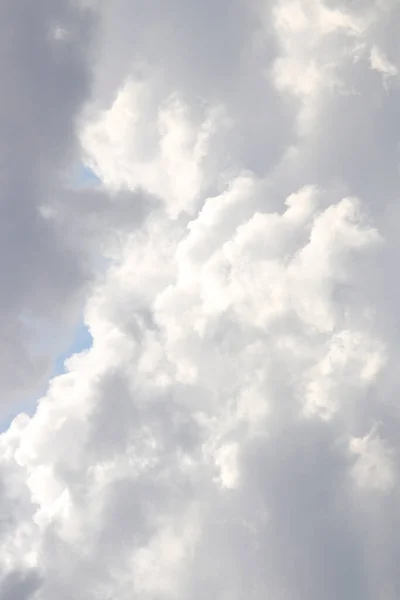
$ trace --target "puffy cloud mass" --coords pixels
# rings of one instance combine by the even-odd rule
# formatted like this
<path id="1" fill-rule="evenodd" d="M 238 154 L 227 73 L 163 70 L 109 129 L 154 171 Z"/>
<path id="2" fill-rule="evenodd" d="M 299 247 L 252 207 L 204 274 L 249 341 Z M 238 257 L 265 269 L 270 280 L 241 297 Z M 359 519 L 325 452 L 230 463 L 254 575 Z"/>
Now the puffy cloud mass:
<path id="1" fill-rule="evenodd" d="M 32 416 L 20 412 L 0 435 L 0 597 L 5 600 L 265 600 L 397 600 L 400 593 L 398 525 L 400 518 L 398 375 L 400 290 L 396 278 L 400 249 L 398 238 L 400 6 L 397 0 L 173 0 L 169 2 L 56 0 L 4 1 L 0 8 L 3 92 L 0 101 L 2 295 L 0 299 L 0 385 L 3 408 L 31 396 L 46 379 L 46 390 Z M 93 339 L 92 347 L 67 359 L 64 373 L 49 379 L 49 366 L 74 323 L 82 317 Z M 72 175 L 82 163 L 99 178 L 92 186 L 81 186 Z"/>

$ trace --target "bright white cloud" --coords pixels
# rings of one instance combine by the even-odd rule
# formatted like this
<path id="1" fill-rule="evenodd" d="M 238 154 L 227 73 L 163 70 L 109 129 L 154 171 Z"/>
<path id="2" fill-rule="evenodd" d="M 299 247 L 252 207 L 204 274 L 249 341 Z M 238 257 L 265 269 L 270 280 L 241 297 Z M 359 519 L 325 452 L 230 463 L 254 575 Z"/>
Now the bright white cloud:
<path id="1" fill-rule="evenodd" d="M 369 434 L 362 438 L 353 438 L 350 443 L 350 450 L 356 456 L 356 460 L 352 470 L 352 474 L 357 485 L 362 489 L 370 489 L 385 492 L 389 491 L 395 484 L 396 479 L 394 471 L 394 465 L 391 456 L 392 452 L 387 448 L 385 442 L 371 430 Z"/>
<path id="2" fill-rule="evenodd" d="M 34 25 L 36 51 L 42 39 L 50 64 L 71 64 L 56 81 L 67 89 L 81 76 L 80 90 L 61 112 L 58 96 L 45 95 L 49 121 L 61 124 L 53 138 L 32 108 L 22 126 L 36 135 L 15 146 L 15 156 L 24 158 L 21 180 L 35 189 L 28 175 L 33 171 L 42 191 L 34 194 L 33 214 L 24 199 L 17 217 L 8 205 L 4 216 L 18 234 L 18 244 L 31 262 L 32 281 L 21 292 L 16 277 L 7 280 L 8 305 L 4 309 L 3 363 L 24 372 L 25 324 L 27 314 L 68 319 L 71 295 L 84 300 L 84 317 L 93 339 L 93 347 L 68 359 L 66 373 L 51 380 L 34 416 L 19 415 L 0 436 L 0 596 L 6 600 L 93 600 L 308 599 L 393 600 L 399 596 L 397 523 L 399 516 L 397 375 L 399 290 L 395 280 L 400 247 L 397 232 L 398 161 L 397 88 L 384 84 L 397 75 L 396 37 L 400 14 L 395 1 L 288 0 L 215 3 L 177 0 L 165 5 L 117 0 L 112 3 L 70 3 L 66 13 L 43 0 Z M 66 188 L 58 175 L 83 158 L 102 182 L 93 189 Z M 85 270 L 71 278 L 57 258 L 60 280 L 46 279 L 54 253 Z M 24 74 L 27 90 L 45 89 L 46 79 L 34 84 L 29 66 L 10 62 L 10 74 Z M 53 236 L 36 261 L 37 223 Z M 96 52 L 84 49 L 88 14 Z M 76 122 L 81 146 L 75 140 L 59 146 Z M 7 16 L 21 28 L 17 7 L 9 3 Z M 15 171 L 11 160 L 4 168 L 15 187 Z M 4 255 L 14 256 L 15 243 L 4 241 Z M 4 387 L 5 391 L 19 387 L 14 374 Z M 41 157 L 45 155 L 48 178 L 41 171 Z M 31 66 L 43 64 L 37 50 Z M 59 246 L 56 234 L 69 244 Z M 35 232 L 33 244 L 25 232 Z"/>
<path id="3" fill-rule="evenodd" d="M 390 78 L 394 77 L 398 74 L 398 70 L 396 66 L 392 64 L 381 50 L 377 46 L 373 46 L 370 53 L 370 64 L 372 69 L 382 73 L 383 81 L 386 88 L 388 86 L 388 82 Z"/>
<path id="4" fill-rule="evenodd" d="M 174 216 L 184 210 L 191 213 L 194 204 L 207 184 L 204 171 L 204 163 L 207 159 L 212 138 L 217 129 L 224 126 L 224 117 L 223 110 L 216 107 L 206 110 L 202 121 L 197 124 L 191 121 L 188 107 L 177 96 L 171 95 L 158 106 L 154 104 L 154 93 L 151 82 L 135 81 L 127 81 L 118 93 L 113 105 L 87 125 L 83 134 L 83 146 L 91 162 L 91 166 L 107 187 L 117 189 L 126 187 L 132 189 L 143 188 L 149 193 L 164 199 L 167 204 L 169 215 Z"/>

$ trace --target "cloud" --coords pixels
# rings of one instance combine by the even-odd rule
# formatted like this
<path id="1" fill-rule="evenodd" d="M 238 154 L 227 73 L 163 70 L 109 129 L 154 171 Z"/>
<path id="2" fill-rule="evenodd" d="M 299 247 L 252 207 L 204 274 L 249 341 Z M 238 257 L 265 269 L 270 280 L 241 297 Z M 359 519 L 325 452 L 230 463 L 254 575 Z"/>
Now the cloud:
<path id="1" fill-rule="evenodd" d="M 370 60 L 371 68 L 381 73 L 385 77 L 393 77 L 397 75 L 398 71 L 397 69 L 387 58 L 379 49 L 376 45 L 371 50 L 370 56 Z"/>
<path id="2" fill-rule="evenodd" d="M 372 429 L 371 432 L 363 438 L 354 438 L 350 443 L 350 450 L 357 455 L 357 460 L 353 468 L 353 476 L 358 486 L 362 488 L 367 488 L 386 491 L 391 489 L 395 480 L 391 458 L 391 452 L 385 446 L 379 436 L 374 436 L 374 432 Z"/>
<path id="3" fill-rule="evenodd" d="M 223 126 L 223 112 L 216 108 L 205 111 L 204 119 L 197 126 L 190 121 L 187 108 L 178 97 L 171 96 L 159 106 L 151 106 L 152 91 L 151 86 L 141 82 L 128 82 L 118 93 L 117 97 L 111 108 L 99 115 L 95 121 L 86 126 L 82 141 L 92 167 L 107 187 L 116 189 L 125 188 L 135 190 L 143 187 L 148 193 L 166 200 L 171 215 L 179 214 L 181 210 L 189 211 L 206 184 L 203 173 L 203 163 L 212 159 L 209 155 L 209 147 L 217 128 Z M 160 141 L 153 150 L 154 139 Z M 148 111 L 147 118 L 143 119 L 144 111 Z M 132 172 L 132 164 L 137 165 Z"/>
<path id="4" fill-rule="evenodd" d="M 3 583 L 1 591 L 4 597 L 13 600 L 26 600 L 32 597 L 34 593 L 40 586 L 40 581 L 34 572 L 32 573 L 20 573 L 17 571 L 9 573 Z"/>
<path id="5" fill-rule="evenodd" d="M 67 320 L 74 310 L 78 293 L 86 277 L 84 264 L 80 263 L 73 248 L 62 232 L 41 217 L 39 207 L 50 203 L 60 190 L 60 171 L 66 168 L 76 145 L 74 122 L 79 110 L 89 91 L 90 82 L 89 49 L 93 19 L 89 12 L 83 11 L 69 3 L 39 1 L 33 6 L 26 2 L 17 4 L 6 1 L 0 8 L 1 34 L 3 49 L 0 67 L 3 93 L 0 105 L 2 123 L 0 131 L 1 183 L 0 268 L 2 275 L 0 346 L 1 358 L 1 386 L 2 402 L 7 403 L 20 393 L 28 394 L 48 368 L 48 353 L 38 350 L 41 340 L 36 339 L 35 327 L 38 322 L 50 326 L 61 318 Z M 66 32 L 65 36 L 54 35 L 61 30 Z"/>
<path id="6" fill-rule="evenodd" d="M 121 1 L 94 4 L 89 14 L 73 5 L 66 18 L 42 2 L 35 16 L 53 44 L 64 44 L 71 70 L 56 70 L 67 96 L 37 84 L 37 94 L 47 91 L 48 124 L 35 101 L 25 119 L 37 144 L 15 144 L 15 154 L 35 175 L 34 220 L 24 196 L 14 219 L 25 218 L 29 236 L 20 235 L 18 249 L 33 257 L 36 283 L 43 268 L 42 291 L 32 299 L 33 282 L 20 295 L 9 281 L 10 312 L 2 308 L 6 323 L 26 313 L 67 319 L 73 295 L 85 294 L 84 321 L 93 339 L 92 347 L 67 359 L 66 372 L 52 379 L 33 416 L 19 414 L 0 438 L 0 590 L 4 598 L 117 600 L 244 599 L 397 599 L 399 591 L 397 523 L 399 518 L 398 443 L 398 288 L 395 277 L 399 246 L 396 235 L 397 161 L 397 85 L 382 86 L 382 56 L 397 64 L 394 36 L 400 15 L 396 2 L 359 1 L 353 3 L 291 0 L 208 3 L 176 0 L 168 5 Z M 96 187 L 79 189 L 56 178 L 82 159 L 100 179 Z M 96 22 L 96 57 L 86 50 L 86 15 Z M 35 254 L 36 224 L 53 236 L 42 256 Z M 47 274 L 61 272 L 57 252 L 77 270 L 59 284 Z M 44 69 L 32 37 L 23 40 L 37 69 Z M 8 346 L 11 352 L 18 336 L 12 326 Z M 79 71 L 79 91 L 71 85 Z M 9 167 L 10 182 L 18 172 Z"/>

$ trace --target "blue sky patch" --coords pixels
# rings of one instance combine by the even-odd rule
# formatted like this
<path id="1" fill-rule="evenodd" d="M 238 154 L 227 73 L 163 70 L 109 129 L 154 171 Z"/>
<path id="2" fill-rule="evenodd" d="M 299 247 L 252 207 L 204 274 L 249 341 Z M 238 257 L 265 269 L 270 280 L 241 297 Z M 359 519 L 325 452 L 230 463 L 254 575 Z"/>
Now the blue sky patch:
<path id="1" fill-rule="evenodd" d="M 64 364 L 66 359 L 72 355 L 83 351 L 91 347 L 92 343 L 92 337 L 86 325 L 82 321 L 75 330 L 72 342 L 56 359 L 54 363 L 54 367 L 52 377 L 59 375 L 65 372 L 65 368 Z"/>
<path id="2" fill-rule="evenodd" d="M 94 172 L 94 171 L 84 164 L 80 164 L 74 171 L 72 178 L 74 186 L 83 187 L 90 187 L 98 185 L 102 182 L 101 181 L 98 176 Z"/>
<path id="3" fill-rule="evenodd" d="M 68 357 L 88 349 L 92 346 L 92 337 L 88 330 L 87 326 L 81 321 L 75 329 L 70 342 L 65 351 L 58 355 L 53 364 L 53 368 L 49 380 L 66 372 L 65 365 L 65 361 Z M 15 417 L 22 412 L 26 413 L 30 416 L 34 414 L 36 409 L 38 400 L 46 393 L 48 383 L 46 383 L 42 390 L 34 397 L 29 398 L 11 408 L 9 413 L 0 420 L 0 433 L 6 431 Z"/>

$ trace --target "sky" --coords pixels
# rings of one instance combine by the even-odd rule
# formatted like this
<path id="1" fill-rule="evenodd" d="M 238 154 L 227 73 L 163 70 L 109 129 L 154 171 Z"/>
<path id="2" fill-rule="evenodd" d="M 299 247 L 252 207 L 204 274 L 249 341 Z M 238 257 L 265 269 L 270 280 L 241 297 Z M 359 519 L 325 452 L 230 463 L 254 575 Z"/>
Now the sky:
<path id="1" fill-rule="evenodd" d="M 398 0 L 112 0 L 3 0 L 0 4 L 0 116 L 0 274 L 0 599 L 5 600 L 288 600 L 398 600 L 400 593 L 400 417 L 398 397 L 400 389 L 399 182 L 400 174 L 400 5 Z"/>

